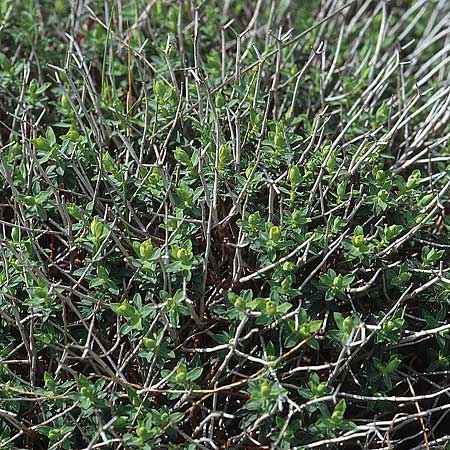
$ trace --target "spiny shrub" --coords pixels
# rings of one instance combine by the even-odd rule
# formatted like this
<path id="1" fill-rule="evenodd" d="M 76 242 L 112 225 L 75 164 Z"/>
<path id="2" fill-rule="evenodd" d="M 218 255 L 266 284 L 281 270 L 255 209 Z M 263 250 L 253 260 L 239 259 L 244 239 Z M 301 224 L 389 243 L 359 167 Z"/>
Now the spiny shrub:
<path id="1" fill-rule="evenodd" d="M 0 9 L 0 448 L 67 449 L 310 449 L 314 448 L 415 449 L 443 448 L 448 438 L 449 308 L 449 232 L 450 6 L 448 1 L 244 1 L 156 0 L 68 2 L 3 0 Z"/>

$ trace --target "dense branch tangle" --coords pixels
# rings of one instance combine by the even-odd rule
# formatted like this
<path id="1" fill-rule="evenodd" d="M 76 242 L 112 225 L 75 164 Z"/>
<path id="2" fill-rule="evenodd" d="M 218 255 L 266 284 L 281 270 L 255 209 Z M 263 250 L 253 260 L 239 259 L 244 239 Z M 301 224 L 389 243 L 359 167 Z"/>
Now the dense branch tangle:
<path id="1" fill-rule="evenodd" d="M 0 10 L 1 43 L 14 71 L 0 78 L 1 146 L 0 339 L 5 348 L 0 353 L 0 448 L 22 448 L 35 441 L 36 448 L 249 448 L 253 449 L 322 448 L 341 444 L 350 448 L 433 448 L 445 442 L 449 408 L 447 321 L 448 284 L 448 179 L 450 9 L 447 1 L 383 2 L 334 0 L 311 6 L 297 1 L 199 2 L 72 2 L 70 10 L 33 13 L 40 35 L 28 41 L 16 31 L 24 26 L 14 0 Z M 54 30 L 57 19 L 66 18 L 65 29 Z"/>

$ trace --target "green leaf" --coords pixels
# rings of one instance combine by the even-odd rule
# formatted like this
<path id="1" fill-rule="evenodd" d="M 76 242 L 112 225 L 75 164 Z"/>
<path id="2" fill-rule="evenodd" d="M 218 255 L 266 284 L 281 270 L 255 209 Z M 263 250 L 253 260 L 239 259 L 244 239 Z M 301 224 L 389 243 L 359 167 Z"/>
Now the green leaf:
<path id="1" fill-rule="evenodd" d="M 190 381 L 194 381 L 198 379 L 202 375 L 203 371 L 203 368 L 199 367 L 189 371 L 187 375 L 187 379 Z"/>
<path id="2" fill-rule="evenodd" d="M 42 136 L 40 136 L 36 138 L 31 140 L 31 141 L 39 151 L 48 152 L 52 151 L 51 150 L 51 147 L 49 141 L 45 138 Z"/>
<path id="3" fill-rule="evenodd" d="M 333 315 L 335 321 L 339 329 L 342 331 L 344 330 L 344 326 L 343 324 L 344 320 L 344 316 L 340 313 L 338 312 L 334 312 Z"/>
<path id="4" fill-rule="evenodd" d="M 331 419 L 334 423 L 338 423 L 342 421 L 346 410 L 346 403 L 344 399 L 341 399 L 336 405 L 332 414 Z"/>
<path id="5" fill-rule="evenodd" d="M 185 166 L 191 167 L 191 161 L 190 157 L 187 152 L 180 147 L 177 147 L 174 152 L 174 156 L 177 161 L 181 164 Z"/>

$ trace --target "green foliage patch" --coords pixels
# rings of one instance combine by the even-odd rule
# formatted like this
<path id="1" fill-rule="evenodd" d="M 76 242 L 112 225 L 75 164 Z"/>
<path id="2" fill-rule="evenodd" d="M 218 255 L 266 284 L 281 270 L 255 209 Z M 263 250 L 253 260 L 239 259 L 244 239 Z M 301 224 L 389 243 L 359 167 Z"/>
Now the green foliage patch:
<path id="1" fill-rule="evenodd" d="M 448 19 L 450 8 L 448 1 L 245 1 L 154 0 L 69 2 L 0 0 L 0 448 L 67 449 L 311 449 L 316 448 L 435 449 L 448 441 L 449 305 L 450 72 Z"/>

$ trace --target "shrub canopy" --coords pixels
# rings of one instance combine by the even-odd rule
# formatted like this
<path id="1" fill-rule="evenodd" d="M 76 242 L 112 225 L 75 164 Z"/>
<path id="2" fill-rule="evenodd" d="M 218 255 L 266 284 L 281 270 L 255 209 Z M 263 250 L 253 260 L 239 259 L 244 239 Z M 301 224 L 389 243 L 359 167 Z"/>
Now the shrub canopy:
<path id="1" fill-rule="evenodd" d="M 67 449 L 310 449 L 314 448 L 429 449 L 447 443 L 449 344 L 448 340 L 449 270 L 449 62 L 449 1 L 220 1 L 212 0 L 80 2 L 4 0 L 0 8 L 0 448 Z"/>

